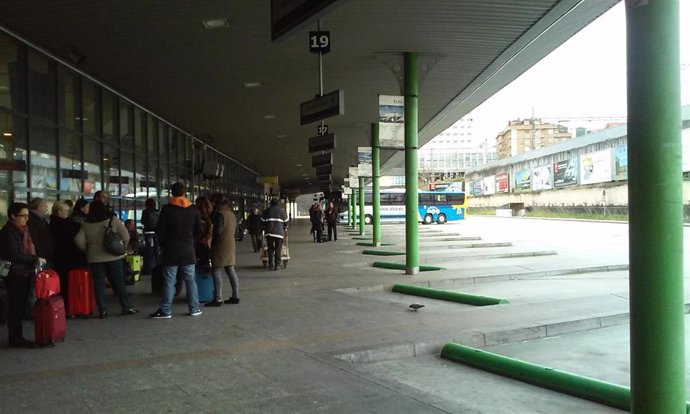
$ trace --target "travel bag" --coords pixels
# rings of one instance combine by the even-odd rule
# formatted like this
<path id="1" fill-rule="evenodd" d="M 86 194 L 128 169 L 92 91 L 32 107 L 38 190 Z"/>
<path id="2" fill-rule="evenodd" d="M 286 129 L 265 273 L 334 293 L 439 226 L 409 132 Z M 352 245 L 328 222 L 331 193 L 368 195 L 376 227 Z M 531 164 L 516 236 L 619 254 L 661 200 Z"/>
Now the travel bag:
<path id="1" fill-rule="evenodd" d="M 38 346 L 54 345 L 55 342 L 62 342 L 66 334 L 66 326 L 64 302 L 61 296 L 55 295 L 45 299 L 37 299 L 34 308 L 35 341 Z"/>
<path id="2" fill-rule="evenodd" d="M 53 269 L 45 269 L 43 270 L 37 269 L 35 281 L 35 295 L 36 299 L 47 299 L 55 295 L 60 293 L 60 283 L 58 274 Z"/>
<path id="3" fill-rule="evenodd" d="M 195 269 L 196 270 L 195 277 L 198 292 L 199 302 L 209 302 L 214 300 L 214 287 L 213 278 L 211 272 L 202 266 L 197 265 Z"/>
<path id="4" fill-rule="evenodd" d="M 93 282 L 91 275 L 87 269 L 74 269 L 69 271 L 68 276 L 68 287 L 67 314 L 71 317 L 90 317 L 96 306 Z"/>

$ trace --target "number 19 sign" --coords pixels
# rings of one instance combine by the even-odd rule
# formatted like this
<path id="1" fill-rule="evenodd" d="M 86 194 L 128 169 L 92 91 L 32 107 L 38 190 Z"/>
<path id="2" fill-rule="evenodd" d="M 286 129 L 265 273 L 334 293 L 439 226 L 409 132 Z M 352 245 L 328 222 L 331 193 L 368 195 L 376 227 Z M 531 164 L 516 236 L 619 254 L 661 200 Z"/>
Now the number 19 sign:
<path id="1" fill-rule="evenodd" d="M 318 53 L 325 54 L 330 52 L 330 31 L 309 31 L 309 51 L 312 53 Z"/>

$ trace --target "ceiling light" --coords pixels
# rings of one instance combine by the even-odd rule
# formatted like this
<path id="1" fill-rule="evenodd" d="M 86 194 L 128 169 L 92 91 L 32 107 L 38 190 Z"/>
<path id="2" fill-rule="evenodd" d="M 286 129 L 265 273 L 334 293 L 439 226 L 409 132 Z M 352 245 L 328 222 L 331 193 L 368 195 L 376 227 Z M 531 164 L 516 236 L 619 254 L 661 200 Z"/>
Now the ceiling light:
<path id="1" fill-rule="evenodd" d="M 287 134 L 279 134 L 275 137 L 280 138 L 286 138 L 287 136 Z"/>
<path id="2" fill-rule="evenodd" d="M 6 137 L 11 137 L 12 135 L 12 133 L 10 132 L 3 132 L 3 134 L 2 135 Z"/>
<path id="3" fill-rule="evenodd" d="M 264 86 L 262 85 L 264 84 L 260 81 L 257 81 L 253 82 L 247 82 L 243 83 L 243 86 L 246 88 L 256 88 Z"/>
<path id="4" fill-rule="evenodd" d="M 295 165 L 298 167 L 302 167 L 304 165 L 300 163 L 299 163 Z"/>
<path id="5" fill-rule="evenodd" d="M 202 21 L 203 26 L 208 29 L 214 29 L 225 28 L 229 27 L 229 23 L 227 19 L 208 19 L 210 20 L 206 20 Z"/>
<path id="6" fill-rule="evenodd" d="M 273 119 L 277 117 L 274 115 L 264 115 L 263 118 L 266 119 Z"/>

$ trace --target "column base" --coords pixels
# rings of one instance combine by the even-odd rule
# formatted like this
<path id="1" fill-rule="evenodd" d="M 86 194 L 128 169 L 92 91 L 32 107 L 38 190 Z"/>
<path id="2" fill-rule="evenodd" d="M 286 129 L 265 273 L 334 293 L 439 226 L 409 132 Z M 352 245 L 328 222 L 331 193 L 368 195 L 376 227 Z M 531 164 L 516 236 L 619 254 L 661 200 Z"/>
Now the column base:
<path id="1" fill-rule="evenodd" d="M 420 267 L 407 267 L 406 270 L 406 274 L 409 275 L 414 275 L 419 274 L 420 269 L 418 268 Z"/>

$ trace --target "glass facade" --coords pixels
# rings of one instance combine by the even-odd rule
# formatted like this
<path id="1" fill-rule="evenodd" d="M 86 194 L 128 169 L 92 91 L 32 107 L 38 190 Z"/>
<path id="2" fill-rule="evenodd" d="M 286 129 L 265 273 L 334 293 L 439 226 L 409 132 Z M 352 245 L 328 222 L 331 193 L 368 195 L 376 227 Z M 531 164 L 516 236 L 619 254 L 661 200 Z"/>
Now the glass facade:
<path id="1" fill-rule="evenodd" d="M 208 147 L 190 135 L 94 82 L 7 34 L 0 33 L 0 224 L 5 222 L 8 203 L 42 197 L 50 201 L 93 197 L 95 191 L 106 190 L 113 206 L 123 218 L 138 218 L 148 197 L 164 202 L 171 184 L 178 181 L 186 184 L 191 198 L 219 191 L 232 201 L 236 211 L 243 213 L 262 199 L 262 187 L 256 183 L 257 174 L 227 156 Z M 213 174 L 204 174 L 204 166 L 207 162 L 218 166 Z"/>

